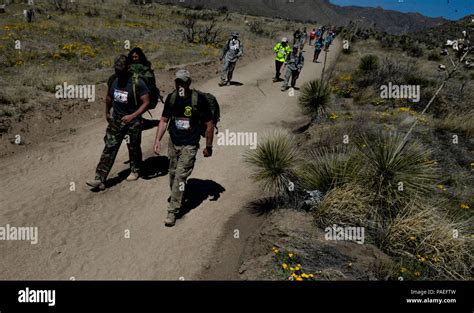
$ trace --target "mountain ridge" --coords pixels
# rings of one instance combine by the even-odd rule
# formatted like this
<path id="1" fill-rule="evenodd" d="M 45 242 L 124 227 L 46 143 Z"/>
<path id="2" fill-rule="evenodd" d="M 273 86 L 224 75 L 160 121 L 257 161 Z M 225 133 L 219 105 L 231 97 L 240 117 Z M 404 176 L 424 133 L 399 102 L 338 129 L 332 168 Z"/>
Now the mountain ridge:
<path id="1" fill-rule="evenodd" d="M 237 1 L 225 0 L 188 0 L 184 3 L 179 0 L 154 0 L 158 3 L 180 5 L 185 7 L 196 8 L 218 9 L 225 8 L 232 12 L 270 17 L 276 17 L 299 21 L 327 24 L 333 24 L 337 26 L 342 26 L 346 25 L 351 21 L 358 21 L 359 24 L 366 27 L 373 27 L 381 31 L 385 31 L 389 33 L 397 33 L 422 30 L 426 28 L 438 26 L 447 22 L 447 19 L 441 18 L 426 17 L 418 13 L 406 13 L 380 8 L 353 6 L 340 6 L 330 3 L 329 0 L 302 0 L 290 2 L 289 0 L 241 0 Z"/>

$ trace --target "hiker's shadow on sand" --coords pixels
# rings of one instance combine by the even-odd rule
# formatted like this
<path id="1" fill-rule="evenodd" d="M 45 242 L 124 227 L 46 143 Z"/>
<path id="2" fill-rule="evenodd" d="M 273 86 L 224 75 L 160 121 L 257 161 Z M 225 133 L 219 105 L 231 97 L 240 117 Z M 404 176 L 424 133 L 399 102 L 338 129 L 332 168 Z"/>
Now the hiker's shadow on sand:
<path id="1" fill-rule="evenodd" d="M 179 217 L 182 217 L 188 213 L 192 210 L 198 207 L 206 200 L 210 197 L 210 201 L 217 201 L 225 190 L 223 186 L 211 180 L 206 180 L 196 179 L 192 178 L 187 181 L 185 194 L 184 195 L 185 200 L 180 212 Z"/>
<path id="2" fill-rule="evenodd" d="M 168 174 L 169 160 L 166 156 L 153 156 L 143 161 L 142 168 L 141 179 L 148 180 L 155 179 L 153 178 L 164 176 Z M 106 181 L 106 188 L 108 189 L 113 187 L 123 182 L 127 178 L 130 173 L 130 169 L 127 169 L 120 172 L 114 177 Z M 124 162 L 127 164 L 129 162 Z"/>

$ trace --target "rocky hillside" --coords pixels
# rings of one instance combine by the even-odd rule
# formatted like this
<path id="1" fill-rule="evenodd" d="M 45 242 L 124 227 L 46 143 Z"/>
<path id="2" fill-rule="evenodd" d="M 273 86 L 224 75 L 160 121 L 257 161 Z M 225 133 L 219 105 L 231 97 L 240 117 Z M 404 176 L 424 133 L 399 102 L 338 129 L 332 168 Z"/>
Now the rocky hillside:
<path id="1" fill-rule="evenodd" d="M 338 25 L 345 25 L 351 21 L 357 21 L 365 26 L 374 26 L 379 30 L 386 31 L 390 33 L 398 33 L 408 31 L 416 31 L 428 27 L 435 27 L 447 21 L 441 18 L 431 18 L 423 16 L 419 14 L 408 13 L 402 13 L 395 11 L 385 10 L 381 8 L 368 8 L 351 6 L 349 7 L 344 7 L 331 4 L 328 0 L 300 0 L 296 1 L 280 0 L 241 0 L 237 1 L 225 0 L 188 0 L 182 3 L 180 0 L 154 0 L 159 3 L 176 4 L 196 8 L 206 8 L 226 10 L 247 14 L 286 18 L 286 19 L 324 23 L 330 23 Z"/>

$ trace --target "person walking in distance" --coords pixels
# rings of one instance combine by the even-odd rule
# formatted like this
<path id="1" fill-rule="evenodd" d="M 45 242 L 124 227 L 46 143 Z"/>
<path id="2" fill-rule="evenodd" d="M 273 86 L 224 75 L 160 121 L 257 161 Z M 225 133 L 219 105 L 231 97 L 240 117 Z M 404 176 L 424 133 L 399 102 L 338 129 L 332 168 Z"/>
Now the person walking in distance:
<path id="1" fill-rule="evenodd" d="M 302 51 L 298 52 L 298 48 L 293 46 L 293 51 L 287 58 L 286 62 L 287 68 L 283 85 L 281 89 L 283 91 L 287 90 L 290 79 L 291 77 L 291 87 L 294 88 L 296 84 L 296 80 L 297 80 L 301 72 L 304 65 L 304 56 Z"/>
<path id="2" fill-rule="evenodd" d="M 314 39 L 315 41 L 316 37 L 316 30 L 314 27 L 313 30 L 310 32 L 309 37 L 309 45 L 311 46 Z"/>
<path id="3" fill-rule="evenodd" d="M 168 126 L 170 137 L 168 146 L 169 166 L 169 174 L 171 194 L 169 203 L 168 214 L 165 220 L 165 226 L 171 227 L 175 225 L 177 216 L 182 208 L 186 182 L 193 170 L 199 146 L 200 137 L 204 131 L 206 139 L 206 147 L 203 151 L 204 157 L 211 157 L 213 152 L 212 150 L 214 131 L 214 127 L 212 117 L 212 113 L 208 101 L 204 95 L 197 91 L 190 88 L 191 82 L 191 76 L 188 70 L 179 70 L 176 74 L 175 84 L 176 90 L 167 97 L 155 141 L 154 150 L 156 154 L 160 155 L 161 151 L 161 141 Z"/>
<path id="4" fill-rule="evenodd" d="M 300 46 L 300 50 L 303 50 L 306 43 L 308 39 L 308 34 L 307 29 L 308 28 L 304 27 L 302 33 L 301 32 L 301 37 L 299 45 Z"/>
<path id="5" fill-rule="evenodd" d="M 229 85 L 232 79 L 236 64 L 238 60 L 243 54 L 243 45 L 239 38 L 239 33 L 233 32 L 231 35 L 231 37 L 224 46 L 222 51 L 222 55 L 220 59 L 221 61 L 224 60 L 224 65 L 219 86 L 224 86 Z"/>
<path id="6" fill-rule="evenodd" d="M 116 76 L 109 89 L 106 98 L 106 118 L 108 125 L 104 139 L 105 146 L 101 156 L 100 161 L 96 169 L 96 174 L 95 179 L 87 182 L 88 185 L 94 189 L 104 190 L 107 177 L 113 165 L 122 142 L 125 138 L 129 152 L 131 173 L 126 180 L 133 181 L 139 178 L 142 160 L 141 141 L 141 124 L 140 117 L 146 110 L 150 101 L 149 91 L 144 81 L 140 79 L 134 93 L 131 76 L 128 70 L 127 58 L 124 54 L 116 59 L 114 64 Z"/>
<path id="7" fill-rule="evenodd" d="M 275 63 L 276 74 L 273 80 L 275 82 L 280 81 L 281 72 L 281 68 L 285 62 L 287 57 L 291 52 L 291 48 L 288 43 L 288 40 L 285 36 L 281 41 L 275 45 L 273 50 L 276 56 Z"/>
<path id="8" fill-rule="evenodd" d="M 319 62 L 318 61 L 319 56 L 323 48 L 324 43 L 323 38 L 324 37 L 320 37 L 316 40 L 315 45 L 315 47 L 313 61 L 315 63 Z"/>

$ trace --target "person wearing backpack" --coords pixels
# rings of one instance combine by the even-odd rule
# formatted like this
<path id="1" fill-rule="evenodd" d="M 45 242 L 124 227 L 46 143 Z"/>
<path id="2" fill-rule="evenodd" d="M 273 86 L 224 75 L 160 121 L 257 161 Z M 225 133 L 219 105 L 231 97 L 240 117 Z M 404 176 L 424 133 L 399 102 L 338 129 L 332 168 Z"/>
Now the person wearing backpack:
<path id="1" fill-rule="evenodd" d="M 285 91 L 289 88 L 288 85 L 291 77 L 291 87 L 294 88 L 296 84 L 296 80 L 297 80 L 301 72 L 304 65 L 304 56 L 302 51 L 298 53 L 298 47 L 293 47 L 292 53 L 288 56 L 286 60 L 287 70 L 285 75 L 285 79 L 281 91 Z"/>
<path id="2" fill-rule="evenodd" d="M 233 32 L 231 35 L 231 37 L 224 46 L 222 51 L 222 55 L 220 59 L 221 61 L 224 60 L 224 65 L 219 86 L 224 86 L 229 85 L 232 79 L 236 64 L 238 60 L 243 54 L 243 45 L 239 38 L 239 33 Z"/>
<path id="3" fill-rule="evenodd" d="M 273 82 L 277 82 L 282 80 L 280 80 L 281 72 L 281 68 L 285 62 L 285 61 L 287 57 L 291 52 L 291 48 L 288 43 L 288 40 L 285 36 L 282 40 L 275 45 L 273 50 L 276 56 L 275 60 L 275 64 L 276 72 L 274 79 L 273 77 Z"/>
<path id="4" fill-rule="evenodd" d="M 155 75 L 151 65 L 141 48 L 135 47 L 128 53 L 127 59 L 128 69 L 132 76 L 132 79 L 136 86 L 138 77 L 144 81 L 148 88 L 150 92 L 150 102 L 147 110 L 151 110 L 155 109 L 158 103 L 162 99 L 159 88 L 157 87 Z M 142 122 L 144 125 L 144 129 L 152 128 L 158 125 L 158 123 L 154 123 L 154 121 L 150 121 L 142 118 Z M 107 85 L 110 89 L 111 83 L 116 79 L 116 74 L 114 74 L 109 77 Z"/>
<path id="5" fill-rule="evenodd" d="M 94 180 L 87 181 L 86 184 L 94 189 L 104 190 L 107 177 L 112 167 L 123 140 L 125 139 L 129 152 L 131 173 L 126 180 L 133 181 L 139 178 L 142 160 L 141 141 L 141 130 L 142 132 L 140 117 L 147 109 L 150 100 L 149 91 L 144 81 L 140 79 L 136 88 L 136 98 L 134 95 L 131 76 L 128 70 L 127 57 L 121 54 L 114 62 L 114 66 L 116 75 L 114 80 L 112 81 L 106 97 L 106 118 L 108 125 L 104 139 L 105 146 L 96 169 L 96 175 Z"/>
<path id="6" fill-rule="evenodd" d="M 206 146 L 203 152 L 204 157 L 211 157 L 213 153 L 214 121 L 216 115 L 216 111 L 212 112 L 210 104 L 206 95 L 190 88 L 191 82 L 191 76 L 188 70 L 179 70 L 176 74 L 175 84 L 176 90 L 167 97 L 159 126 L 157 131 L 154 148 L 155 154 L 160 155 L 161 151 L 161 141 L 167 128 L 170 134 L 170 138 L 168 146 L 170 187 L 171 191 L 169 202 L 168 214 L 165 220 L 165 226 L 170 227 L 175 225 L 177 216 L 182 208 L 184 191 L 187 179 L 192 173 L 194 166 L 201 136 L 205 136 L 206 140 Z"/>
<path id="7" fill-rule="evenodd" d="M 127 62 L 129 65 L 129 71 L 136 77 L 142 78 L 150 91 L 150 103 L 147 110 L 155 109 L 158 103 L 161 99 L 160 91 L 157 86 L 155 74 L 152 68 L 151 61 L 150 63 L 141 48 L 135 46 L 129 53 L 127 57 Z"/>

